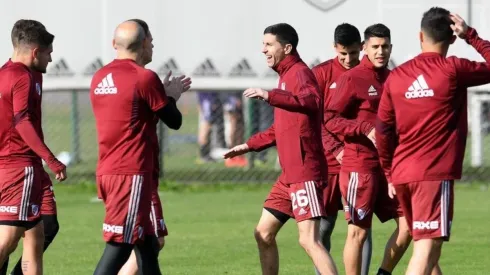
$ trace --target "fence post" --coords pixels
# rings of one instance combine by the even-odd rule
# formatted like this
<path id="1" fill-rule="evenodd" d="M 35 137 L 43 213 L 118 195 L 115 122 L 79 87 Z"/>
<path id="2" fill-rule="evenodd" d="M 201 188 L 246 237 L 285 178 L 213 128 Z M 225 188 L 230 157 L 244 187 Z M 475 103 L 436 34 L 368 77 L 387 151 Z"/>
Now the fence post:
<path id="1" fill-rule="evenodd" d="M 246 98 L 247 102 L 246 115 L 247 119 L 246 120 L 246 139 L 250 138 L 254 133 L 254 128 L 256 116 L 256 104 L 257 106 L 256 100 L 252 99 Z M 251 169 L 254 167 L 255 153 L 256 152 L 251 152 L 249 153 L 248 154 L 248 168 Z"/>
<path id="2" fill-rule="evenodd" d="M 74 164 L 76 164 L 80 162 L 80 148 L 79 125 L 79 120 L 78 91 L 76 90 L 72 90 L 71 95 L 72 101 L 71 99 L 72 106 L 71 110 L 72 132 L 72 145 L 71 143 L 72 151 L 72 160 Z"/>

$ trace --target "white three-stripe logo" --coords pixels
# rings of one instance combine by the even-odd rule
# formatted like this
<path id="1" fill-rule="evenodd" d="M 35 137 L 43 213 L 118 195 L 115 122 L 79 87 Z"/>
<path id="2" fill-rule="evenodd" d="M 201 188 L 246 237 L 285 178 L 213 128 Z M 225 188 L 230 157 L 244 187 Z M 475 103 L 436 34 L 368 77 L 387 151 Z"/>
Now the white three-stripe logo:
<path id="1" fill-rule="evenodd" d="M 115 86 L 113 78 L 112 73 L 110 73 L 106 76 L 105 76 L 94 91 L 94 94 L 100 95 L 107 94 L 115 94 L 117 93 L 117 89 Z"/>
<path id="2" fill-rule="evenodd" d="M 419 75 L 415 81 L 410 86 L 404 96 L 408 99 L 414 99 L 419 98 L 430 97 L 434 96 L 434 93 L 432 89 L 430 89 L 423 75 Z"/>

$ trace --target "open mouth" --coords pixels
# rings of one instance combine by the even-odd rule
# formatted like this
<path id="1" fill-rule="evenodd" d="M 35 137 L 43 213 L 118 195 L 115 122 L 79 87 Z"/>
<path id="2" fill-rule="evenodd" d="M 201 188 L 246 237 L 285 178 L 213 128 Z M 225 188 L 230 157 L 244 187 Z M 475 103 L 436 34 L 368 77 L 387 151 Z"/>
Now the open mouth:
<path id="1" fill-rule="evenodd" d="M 272 56 L 266 55 L 266 58 L 267 62 L 271 61 L 272 60 Z"/>

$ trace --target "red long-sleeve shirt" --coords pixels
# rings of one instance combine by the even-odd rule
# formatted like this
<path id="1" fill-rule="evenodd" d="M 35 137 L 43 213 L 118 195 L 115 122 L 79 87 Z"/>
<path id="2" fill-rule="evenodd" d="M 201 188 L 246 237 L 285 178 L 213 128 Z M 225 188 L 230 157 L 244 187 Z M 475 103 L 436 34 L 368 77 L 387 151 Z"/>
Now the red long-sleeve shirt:
<path id="1" fill-rule="evenodd" d="M 41 113 L 42 89 L 39 81 L 39 77 L 35 77 L 28 67 L 21 63 L 8 61 L 0 70 L 0 167 L 5 168 L 12 168 L 29 166 L 34 165 L 42 165 L 41 158 L 45 161 L 49 168 L 55 173 L 61 172 L 65 167 L 62 163 L 58 161 L 49 149 L 44 142 L 44 138 L 41 123 L 42 118 Z"/>
<path id="2" fill-rule="evenodd" d="M 385 91 L 379 105 L 376 138 L 381 164 L 389 181 L 396 184 L 418 181 L 429 181 L 461 179 L 463 161 L 467 135 L 467 88 L 490 83 L 490 42 L 481 39 L 475 30 L 471 28 L 468 31 L 466 41 L 476 49 L 485 59 L 484 63 L 470 61 L 452 56 L 447 58 L 437 53 L 423 53 L 398 67 L 392 72 L 385 85 Z"/>
<path id="3" fill-rule="evenodd" d="M 337 58 L 333 58 L 314 67 L 312 70 L 316 78 L 320 90 L 323 94 L 323 103 L 324 113 L 327 113 L 327 107 L 332 98 L 332 93 L 337 87 L 337 83 L 339 76 L 348 70 L 341 65 Z M 335 135 L 330 132 L 323 126 L 322 129 L 322 139 L 324 151 L 327 162 L 329 174 L 339 174 L 341 166 L 336 157 L 343 149 L 344 146 L 343 141 L 343 137 Z"/>
<path id="4" fill-rule="evenodd" d="M 268 103 L 274 107 L 274 123 L 270 128 L 251 137 L 246 143 L 252 151 L 258 151 L 276 145 L 282 170 L 280 180 L 286 183 L 293 183 L 316 180 L 325 180 L 327 169 L 322 149 L 321 132 L 322 110 L 321 105 L 323 100 L 313 73 L 297 54 L 286 56 L 275 69 L 280 76 L 278 89 L 273 89 L 269 94 Z"/>
<path id="5" fill-rule="evenodd" d="M 332 94 L 332 98 L 328 104 L 324 120 L 326 129 L 334 134 L 344 136 L 344 154 L 342 162 L 342 170 L 350 172 L 371 173 L 379 170 L 380 166 L 377 152 L 375 147 L 366 135 L 374 128 L 379 100 L 383 91 L 383 84 L 387 77 L 390 71 L 386 68 L 376 69 L 366 55 L 359 65 L 341 75 L 337 83 L 337 89 L 331 90 Z"/>

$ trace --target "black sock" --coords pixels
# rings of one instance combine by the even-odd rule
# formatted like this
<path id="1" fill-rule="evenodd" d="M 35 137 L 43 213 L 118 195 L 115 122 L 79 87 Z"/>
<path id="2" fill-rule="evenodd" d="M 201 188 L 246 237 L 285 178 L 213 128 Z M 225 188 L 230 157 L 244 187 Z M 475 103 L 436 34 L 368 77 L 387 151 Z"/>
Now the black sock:
<path id="1" fill-rule="evenodd" d="M 162 275 L 159 267 L 158 258 L 159 245 L 157 237 L 153 235 L 146 235 L 145 239 L 142 243 L 135 245 L 135 252 L 138 266 L 139 274 L 147 274 Z"/>
<path id="2" fill-rule="evenodd" d="M 94 275 L 117 275 L 119 271 L 123 266 L 129 258 L 134 247 L 134 245 L 130 244 L 122 244 L 118 243 L 108 242 L 96 268 Z"/>
<path id="3" fill-rule="evenodd" d="M 45 237 L 44 246 L 44 250 L 42 251 L 46 251 L 46 250 L 53 241 L 59 230 L 59 224 L 57 219 L 57 215 L 42 215 L 41 218 L 44 224 L 44 233 Z M 10 274 L 11 275 L 23 275 L 21 264 L 22 258 L 20 258 L 16 265 Z"/>
<path id="4" fill-rule="evenodd" d="M 202 158 L 209 157 L 210 153 L 210 145 L 208 144 L 204 144 L 206 145 L 199 145 L 199 149 L 200 157 Z"/>
<path id="5" fill-rule="evenodd" d="M 381 268 L 379 268 L 377 275 L 391 275 L 391 272 L 389 272 Z"/>
<path id="6" fill-rule="evenodd" d="M 9 257 L 7 257 L 4 263 L 4 264 L 0 270 L 0 275 L 6 275 L 7 273 L 8 265 L 9 261 Z"/>

